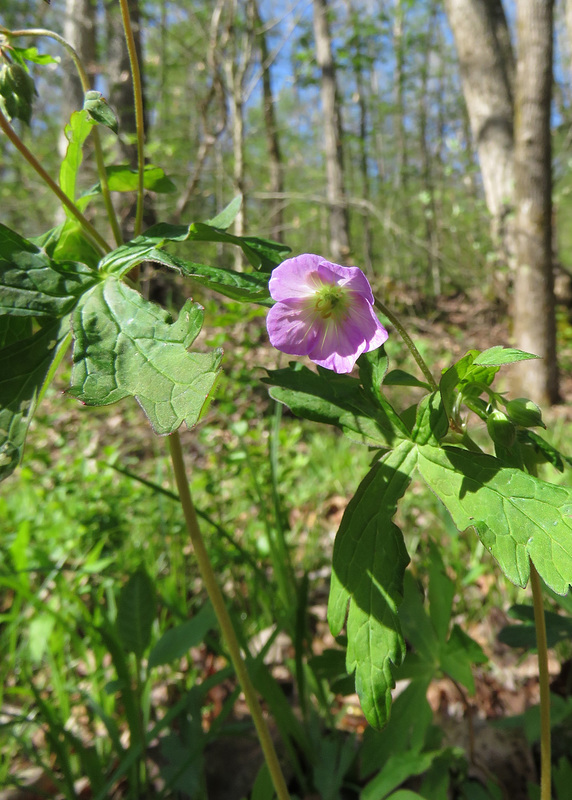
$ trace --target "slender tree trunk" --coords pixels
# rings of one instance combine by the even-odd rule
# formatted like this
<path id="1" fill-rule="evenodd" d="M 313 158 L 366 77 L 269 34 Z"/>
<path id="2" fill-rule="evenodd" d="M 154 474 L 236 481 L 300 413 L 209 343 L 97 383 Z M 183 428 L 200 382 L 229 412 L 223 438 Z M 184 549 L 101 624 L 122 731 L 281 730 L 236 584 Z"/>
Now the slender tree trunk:
<path id="1" fill-rule="evenodd" d="M 247 206 L 245 192 L 244 127 L 245 77 L 251 63 L 254 35 L 253 0 L 245 0 L 239 5 L 238 0 L 229 0 L 229 12 L 226 29 L 224 33 L 221 50 L 227 50 L 222 60 L 226 78 L 228 98 L 231 114 L 231 123 L 233 151 L 233 181 L 235 193 L 242 195 L 243 202 L 234 222 L 234 233 L 239 236 L 244 234 L 247 224 Z M 237 249 L 235 256 L 235 267 L 240 269 L 243 259 L 242 252 Z"/>
<path id="2" fill-rule="evenodd" d="M 313 0 L 313 10 L 314 28 L 317 62 L 321 72 L 321 93 L 323 126 L 327 181 L 327 196 L 330 208 L 330 252 L 332 260 L 342 263 L 346 262 L 350 252 L 348 215 L 344 182 L 344 170 L 342 144 L 342 128 L 335 68 L 332 52 L 331 35 L 327 15 L 328 9 L 326 0 Z"/>
<path id="3" fill-rule="evenodd" d="M 512 267 L 515 262 L 515 247 L 512 214 L 514 207 L 514 136 L 513 127 L 514 113 L 513 102 L 514 62 L 507 23 L 501 0 L 445 0 L 445 7 L 456 45 L 464 94 L 470 121 L 473 139 L 478 153 L 487 205 L 492 218 L 493 238 L 504 261 Z"/>
<path id="4" fill-rule="evenodd" d="M 517 0 L 518 56 L 515 107 L 515 163 L 517 211 L 516 220 L 517 267 L 514 286 L 514 334 L 517 347 L 542 357 L 527 363 L 527 370 L 514 370 L 514 380 L 519 390 L 539 404 L 556 402 L 559 398 L 553 285 L 551 217 L 552 207 L 550 110 L 551 106 L 553 38 L 553 2 L 549 0 Z"/>
<path id="5" fill-rule="evenodd" d="M 404 15 L 403 0 L 395 0 L 393 32 L 393 40 L 395 59 L 395 77 L 394 81 L 395 93 L 395 132 L 397 143 L 397 153 L 398 167 L 395 174 L 395 189 L 402 190 L 407 195 L 408 171 L 405 121 L 404 90 L 405 86 L 404 71 L 404 40 L 403 35 Z"/>
<path id="6" fill-rule="evenodd" d="M 437 7 L 434 3 L 429 11 L 430 16 L 428 29 L 426 36 L 424 61 L 421 76 L 421 93 L 419 113 L 419 141 L 422 165 L 421 174 L 423 188 L 427 198 L 425 206 L 425 228 L 427 248 L 428 273 L 431 277 L 433 294 L 438 296 L 441 292 L 441 281 L 439 261 L 439 248 L 437 226 L 437 213 L 427 130 L 430 97 L 428 97 L 429 81 L 430 57 L 433 48 Z"/>
<path id="7" fill-rule="evenodd" d="M 568 52 L 569 66 L 570 76 L 572 79 L 572 0 L 565 0 L 565 20 L 567 36 Z"/>
<path id="8" fill-rule="evenodd" d="M 284 185 L 283 168 L 271 74 L 270 60 L 265 29 L 260 14 L 258 3 L 253 0 L 253 12 L 258 29 L 257 34 L 262 70 L 263 108 L 269 163 L 269 191 L 277 196 L 270 200 L 270 229 L 272 238 L 278 241 L 282 241 L 284 219 L 283 208 L 283 199 L 278 196 L 284 192 Z"/>

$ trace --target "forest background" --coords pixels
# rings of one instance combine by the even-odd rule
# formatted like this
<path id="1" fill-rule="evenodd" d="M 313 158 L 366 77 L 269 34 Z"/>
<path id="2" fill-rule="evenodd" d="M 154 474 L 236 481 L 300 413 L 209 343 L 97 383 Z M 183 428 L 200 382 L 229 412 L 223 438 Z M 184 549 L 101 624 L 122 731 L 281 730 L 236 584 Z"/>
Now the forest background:
<path id="1" fill-rule="evenodd" d="M 548 370 L 538 375 L 519 364 L 521 386 L 542 405 L 569 397 L 572 236 L 571 120 L 572 114 L 572 2 L 556 2 L 542 51 L 554 66 L 549 85 L 535 99 L 548 115 L 550 135 L 536 161 L 523 158 L 518 146 L 528 138 L 519 109 L 519 62 L 527 75 L 538 74 L 516 32 L 517 3 L 415 0 L 275 3 L 250 0 L 131 2 L 145 84 L 147 159 L 159 168 L 145 207 L 146 227 L 157 219 L 179 222 L 212 218 L 237 194 L 244 199 L 233 230 L 283 241 L 295 252 L 317 252 L 336 262 L 361 265 L 378 294 L 388 298 L 414 320 L 421 337 L 421 347 L 437 359 L 462 354 L 478 335 L 480 346 L 511 343 L 544 355 Z M 77 546 L 77 578 L 95 557 L 84 542 L 105 529 L 103 595 L 113 594 L 140 557 L 154 576 L 170 571 L 162 591 L 184 619 L 189 569 L 171 550 L 165 557 L 158 542 L 145 542 L 145 500 L 138 496 L 134 513 L 134 483 L 122 483 L 114 466 L 103 469 L 99 441 L 113 434 L 104 461 L 133 468 L 155 485 L 163 483 L 166 469 L 146 461 L 158 448 L 138 427 L 137 412 L 121 412 L 94 432 L 81 431 L 81 411 L 49 395 L 49 407 L 58 406 L 59 423 L 53 429 L 39 417 L 30 446 L 30 465 L 14 478 L 2 508 L 15 539 L 8 539 L 9 560 L 24 557 L 34 510 L 47 499 L 42 548 Z M 253 507 L 274 508 L 278 499 L 257 480 L 256 471 L 268 468 L 263 451 L 269 437 L 261 421 L 270 411 L 259 386 L 251 400 L 253 365 L 271 364 L 261 314 L 223 305 L 195 286 L 192 294 L 205 305 L 213 330 L 208 343 L 224 345 L 231 365 L 194 447 L 199 465 L 235 464 L 219 497 L 205 473 L 194 488 L 202 507 L 215 525 L 229 526 L 226 504 L 245 494 L 234 510 L 239 538 L 265 563 L 273 539 L 263 515 L 253 524 Z M 117 3 L 74 0 L 27 4 L 5 0 L 0 21 L 8 29 L 47 28 L 63 34 L 82 54 L 95 88 L 102 92 L 118 114 L 120 133 L 103 139 L 106 156 L 136 165 L 133 95 Z M 302 535 L 298 566 L 320 583 L 320 568 L 327 562 L 320 545 L 354 488 L 351 478 L 358 455 L 347 444 L 317 436 L 290 419 L 278 435 L 284 464 L 280 483 L 285 524 L 293 540 Z M 30 126 L 16 123 L 24 141 L 54 176 L 67 143 L 61 132 L 72 111 L 83 106 L 83 96 L 65 54 L 52 42 L 33 43 L 62 62 L 32 67 L 37 89 Z M 2 136 L 0 154 L 2 223 L 32 237 L 56 224 L 51 197 Z M 521 171 L 524 162 L 541 165 L 542 198 L 540 282 L 518 290 L 522 251 L 514 228 L 526 189 Z M 475 623 L 479 599 L 491 589 L 490 603 L 505 610 L 522 596 L 493 587 L 483 578 L 481 549 L 456 543 L 451 573 L 458 582 L 458 614 Z M 35 615 L 33 633 L 19 643 L 15 630 L 26 611 L 8 607 L 8 675 L 25 652 L 29 664 L 51 676 L 68 673 L 51 623 Z M 423 546 L 413 529 L 423 517 L 448 530 L 431 499 L 423 498 L 401 512 L 410 523 L 410 548 Z M 257 588 L 235 612 L 248 614 L 251 636 L 269 624 L 272 612 Z M 147 287 L 151 298 L 176 308 L 185 289 L 176 278 L 162 275 Z M 219 544 L 221 567 L 239 597 L 244 553 L 224 568 L 228 553 Z M 77 520 L 86 484 L 94 490 L 81 517 L 83 546 L 77 529 L 62 538 L 62 520 Z M 131 235 L 134 204 L 127 193 L 116 198 L 126 239 Z M 567 413 L 556 411 L 556 435 L 564 450 L 569 437 Z M 211 246 L 220 262 L 241 270 L 241 255 Z M 171 546 L 178 547 L 172 513 L 162 509 L 157 528 L 171 531 Z M 126 549 L 124 573 L 107 561 L 112 544 Z M 84 189 L 97 182 L 88 147 L 81 179 Z M 309 472 L 312 478 L 302 490 L 294 472 Z M 123 440 L 117 434 L 126 413 L 130 430 Z M 65 486 L 67 495 L 59 506 L 52 490 Z M 471 69 L 483 93 L 471 96 Z M 478 118 L 484 102 L 493 126 Z M 556 373 L 555 342 L 559 347 L 560 385 Z M 557 278 L 557 305 L 552 298 L 553 270 Z M 245 492 L 243 465 L 250 475 Z M 334 447 L 339 463 L 329 462 Z M 80 464 L 76 452 L 89 454 Z M 46 634 L 42 647 L 35 637 Z"/>

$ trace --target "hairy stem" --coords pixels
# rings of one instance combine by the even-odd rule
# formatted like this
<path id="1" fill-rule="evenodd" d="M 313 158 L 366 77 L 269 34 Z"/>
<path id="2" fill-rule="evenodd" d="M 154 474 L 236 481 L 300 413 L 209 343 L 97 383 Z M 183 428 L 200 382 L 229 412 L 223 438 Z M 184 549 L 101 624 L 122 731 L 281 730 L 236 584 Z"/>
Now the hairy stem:
<path id="1" fill-rule="evenodd" d="M 412 355 L 433 391 L 437 390 L 438 387 L 428 366 L 422 357 L 408 333 L 397 317 L 379 300 L 375 299 L 374 304 L 396 329 L 410 351 Z"/>
<path id="2" fill-rule="evenodd" d="M 137 137 L 138 181 L 137 201 L 134 234 L 136 237 L 141 233 L 143 220 L 144 184 L 144 116 L 142 83 L 134 36 L 128 6 L 128 0 L 120 0 L 121 13 L 132 76 L 135 106 L 135 114 Z"/>
<path id="3" fill-rule="evenodd" d="M 121 245 L 123 240 L 118 220 L 112 203 L 104 161 L 102 147 L 98 129 L 95 125 L 92 131 L 97 169 L 103 198 L 108 218 L 116 244 Z M 58 34 L 47 29 L 27 29 L 11 31 L 0 27 L 0 31 L 10 37 L 17 37 L 26 36 L 51 38 L 63 46 L 68 52 L 76 68 L 84 93 L 88 92 L 91 88 L 90 82 L 82 61 L 77 52 L 67 40 Z"/>
<path id="4" fill-rule="evenodd" d="M 94 227 L 79 210 L 75 204 L 61 189 L 49 175 L 31 152 L 22 141 L 10 125 L 4 114 L 0 110 L 0 128 L 7 136 L 12 143 L 42 179 L 79 222 L 86 233 L 97 248 L 103 253 L 107 253 L 112 250 L 107 243 Z"/>
<path id="5" fill-rule="evenodd" d="M 551 737 L 550 714 L 550 696 L 548 662 L 546 628 L 542 594 L 542 587 L 539 575 L 532 562 L 530 562 L 530 578 L 532 591 L 538 655 L 538 660 L 540 695 L 541 735 L 541 789 L 540 800 L 550 800 L 551 796 Z"/>
<path id="6" fill-rule="evenodd" d="M 222 631 L 235 672 L 240 683 L 252 717 L 277 796 L 279 800 L 289 800 L 289 795 L 273 743 L 245 664 L 240 652 L 240 647 L 220 589 L 211 565 L 200 530 L 186 475 L 180 439 L 176 432 L 169 436 L 169 445 L 175 478 L 186 523 L 202 578 Z"/>

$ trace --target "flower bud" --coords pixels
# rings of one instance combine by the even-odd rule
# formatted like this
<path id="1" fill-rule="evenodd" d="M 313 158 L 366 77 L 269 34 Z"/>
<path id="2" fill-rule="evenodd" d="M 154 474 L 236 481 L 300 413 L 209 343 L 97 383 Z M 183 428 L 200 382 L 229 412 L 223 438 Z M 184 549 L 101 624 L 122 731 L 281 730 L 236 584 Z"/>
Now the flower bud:
<path id="1" fill-rule="evenodd" d="M 516 437 L 516 429 L 513 423 L 504 412 L 494 409 L 487 419 L 487 428 L 490 436 L 494 443 L 509 449 L 515 443 Z"/>
<path id="2" fill-rule="evenodd" d="M 517 398 L 506 403 L 505 407 L 508 415 L 515 424 L 525 428 L 540 426 L 545 429 L 546 427 L 542 419 L 541 409 L 532 401 L 526 398 Z"/>

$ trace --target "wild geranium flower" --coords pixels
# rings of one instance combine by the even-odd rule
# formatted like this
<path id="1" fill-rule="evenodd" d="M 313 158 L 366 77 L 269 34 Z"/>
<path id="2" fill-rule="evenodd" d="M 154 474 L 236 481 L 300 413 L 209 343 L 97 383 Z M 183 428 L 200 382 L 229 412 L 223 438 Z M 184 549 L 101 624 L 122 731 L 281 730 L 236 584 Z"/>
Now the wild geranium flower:
<path id="1" fill-rule="evenodd" d="M 356 267 L 346 267 L 331 263 L 317 255 L 305 254 L 286 260 L 273 270 L 269 283 L 270 294 L 276 302 L 267 315 L 267 327 L 271 344 L 282 352 L 293 355 L 306 355 L 317 364 L 339 373 L 351 373 L 358 357 L 363 353 L 380 347 L 388 338 L 388 333 L 380 323 L 373 309 L 374 300 L 370 284 L 362 271 Z"/>

